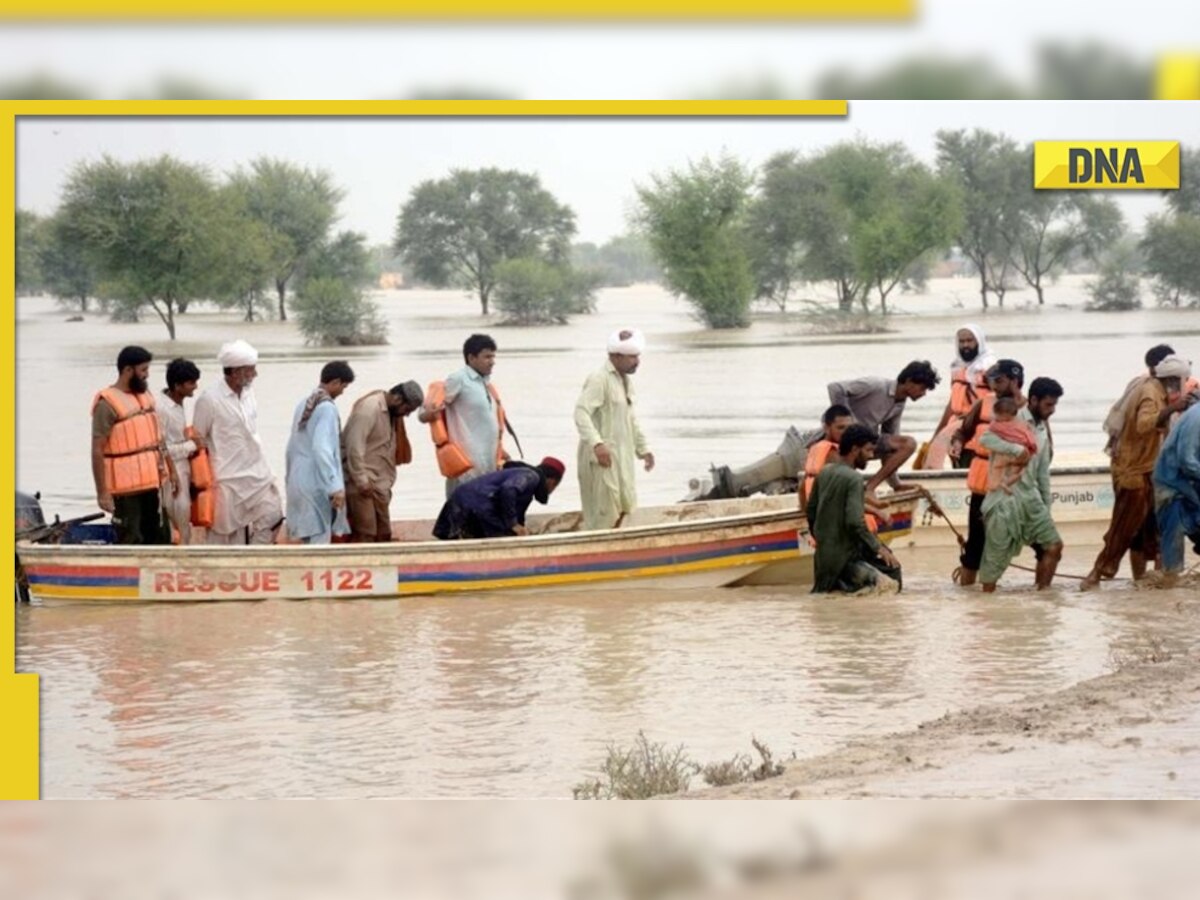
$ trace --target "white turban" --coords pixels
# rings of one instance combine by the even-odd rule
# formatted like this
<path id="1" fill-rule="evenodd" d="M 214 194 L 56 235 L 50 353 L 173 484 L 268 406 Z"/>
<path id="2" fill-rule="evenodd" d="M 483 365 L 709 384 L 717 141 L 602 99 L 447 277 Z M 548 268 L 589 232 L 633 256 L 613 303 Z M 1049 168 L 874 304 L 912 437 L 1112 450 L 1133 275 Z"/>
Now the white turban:
<path id="1" fill-rule="evenodd" d="M 217 357 L 218 361 L 222 368 L 236 368 L 256 365 L 258 360 L 258 353 L 256 349 L 244 340 L 239 339 L 226 343 L 221 347 Z"/>
<path id="2" fill-rule="evenodd" d="M 607 352 L 611 354 L 640 355 L 645 347 L 645 339 L 642 333 L 635 329 L 619 329 L 610 335 L 607 342 Z"/>
<path id="3" fill-rule="evenodd" d="M 1154 373 L 1157 378 L 1162 379 L 1176 377 L 1185 380 L 1190 377 L 1191 371 L 1188 362 L 1176 355 L 1169 355 L 1154 366 Z"/>

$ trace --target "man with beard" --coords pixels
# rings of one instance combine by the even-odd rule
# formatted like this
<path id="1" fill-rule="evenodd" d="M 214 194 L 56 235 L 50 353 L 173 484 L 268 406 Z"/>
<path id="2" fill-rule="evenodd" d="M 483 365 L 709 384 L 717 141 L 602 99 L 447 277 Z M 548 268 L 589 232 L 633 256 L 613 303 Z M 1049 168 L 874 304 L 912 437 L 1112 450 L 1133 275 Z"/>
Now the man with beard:
<path id="1" fill-rule="evenodd" d="M 194 412 L 194 431 L 209 448 L 216 492 L 214 522 L 207 534 L 207 543 L 221 545 L 272 544 L 283 519 L 282 499 L 258 435 L 257 424 L 257 405 L 252 386 L 257 376 L 258 351 L 241 339 L 224 344 L 217 355 L 224 377 L 204 392 L 197 401 Z"/>
<path id="2" fill-rule="evenodd" d="M 565 474 L 565 465 L 554 457 L 545 457 L 536 467 L 517 461 L 508 461 L 501 470 L 481 476 L 459 486 L 442 508 L 433 530 L 433 535 L 440 540 L 476 539 L 512 536 L 524 536 L 529 533 L 525 523 L 527 509 L 533 500 L 545 505 Z"/>
<path id="3" fill-rule="evenodd" d="M 353 542 L 387 542 L 391 540 L 390 504 L 398 466 L 412 462 L 412 452 L 405 426 L 405 417 L 420 408 L 424 401 L 423 390 L 414 380 L 393 386 L 389 391 L 377 390 L 364 395 L 353 406 L 341 435 L 348 512 Z"/>
<path id="4" fill-rule="evenodd" d="M 967 487 L 970 492 L 968 515 L 968 535 L 960 556 L 960 565 L 955 577 L 960 585 L 967 586 L 975 584 L 985 548 L 985 523 L 983 513 L 983 503 L 988 491 L 988 449 L 980 442 L 992 420 L 994 402 L 998 399 L 1008 397 L 1014 400 L 1020 411 L 1027 403 L 1021 391 L 1024 383 L 1024 369 L 1018 361 L 1002 358 L 986 372 L 991 392 L 982 396 L 973 404 L 951 442 L 950 454 L 953 459 L 968 453 L 972 454 L 967 477 Z"/>
<path id="5" fill-rule="evenodd" d="M 641 428 L 636 412 L 638 406 L 631 376 L 637 371 L 645 345 L 644 335 L 636 329 L 620 329 L 609 336 L 606 347 L 608 355 L 606 363 L 587 377 L 575 406 L 574 419 L 579 438 L 577 460 L 584 530 L 615 529 L 637 508 L 636 461 L 641 460 L 647 473 L 655 467 L 655 457 Z"/>
<path id="6" fill-rule="evenodd" d="M 926 454 L 914 468 L 931 469 L 941 468 L 952 438 L 976 400 L 990 391 L 986 377 L 987 370 L 998 361 L 996 356 L 989 350 L 984 333 L 978 325 L 967 324 L 957 330 L 955 339 L 956 355 L 950 366 L 950 397 L 931 439 Z M 968 468 L 972 454 L 966 453 L 952 460 L 953 468 Z"/>
<path id="7" fill-rule="evenodd" d="M 171 535 L 161 503 L 160 490 L 164 481 L 169 480 L 172 495 L 179 490 L 179 482 L 165 448 L 152 394 L 147 390 L 152 353 L 138 345 L 121 349 L 117 359 L 118 379 L 114 384 L 98 392 L 92 403 L 92 467 L 99 508 L 112 515 L 119 543 L 150 545 L 171 543 Z"/>
<path id="8" fill-rule="evenodd" d="M 806 509 L 810 530 L 817 543 L 814 568 L 814 592 L 852 592 L 875 586 L 881 572 L 900 584 L 901 574 L 899 563 L 891 552 L 868 528 L 864 521 L 865 484 L 860 473 L 873 457 L 880 437 L 872 428 L 857 424 L 849 426 L 841 436 L 838 452 L 816 477 Z"/>
<path id="9" fill-rule="evenodd" d="M 1178 356 L 1169 354 L 1154 366 L 1154 376 L 1139 386 L 1125 402 L 1123 426 L 1118 436 L 1111 471 L 1116 493 L 1109 527 L 1104 537 L 1104 546 L 1081 585 L 1082 590 L 1095 589 L 1101 580 L 1115 577 L 1126 552 L 1130 553 L 1131 572 L 1135 582 L 1144 577 L 1148 563 L 1158 560 L 1158 536 L 1152 475 L 1169 422 L 1173 414 L 1187 408 L 1187 398 L 1181 391 L 1183 383 L 1190 375 L 1190 364 Z"/>
<path id="10" fill-rule="evenodd" d="M 1030 425 L 1036 439 L 1036 452 L 1030 454 L 1029 448 L 1010 442 L 990 428 L 981 438 L 981 443 L 995 459 L 998 454 L 1028 459 L 1019 479 L 1010 488 L 998 483 L 994 471 L 989 474 L 989 490 L 982 505 L 982 512 L 986 524 L 985 543 L 979 575 L 985 593 L 993 592 L 1000 577 L 1025 545 L 1033 547 L 1037 556 L 1035 583 L 1038 590 L 1049 589 L 1062 555 L 1063 543 L 1051 516 L 1050 466 L 1054 450 L 1047 420 L 1055 413 L 1063 388 L 1056 380 L 1039 376 L 1031 382 L 1027 406 L 1018 413 L 1018 417 Z"/>

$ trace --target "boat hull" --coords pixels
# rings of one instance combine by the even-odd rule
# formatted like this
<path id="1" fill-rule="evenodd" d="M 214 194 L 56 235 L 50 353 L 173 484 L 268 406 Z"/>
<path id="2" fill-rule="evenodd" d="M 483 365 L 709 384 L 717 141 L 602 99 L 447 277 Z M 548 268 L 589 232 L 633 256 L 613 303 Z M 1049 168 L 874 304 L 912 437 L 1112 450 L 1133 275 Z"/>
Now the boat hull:
<path id="1" fill-rule="evenodd" d="M 349 599 L 522 590 L 583 591 L 665 588 L 697 589 L 748 583 L 779 583 L 812 582 L 807 528 L 793 496 L 719 501 L 637 511 L 629 526 L 609 531 L 535 534 L 529 537 L 457 542 L 406 540 L 387 544 L 275 545 L 262 547 L 62 545 L 18 544 L 18 554 L 33 596 L 42 601 L 172 602 L 181 601 L 336 598 Z M 892 524 L 879 535 L 885 542 L 910 535 L 916 495 L 898 501 Z M 529 520 L 532 527 L 548 527 L 560 517 Z M 408 528 L 408 534 L 425 532 L 427 522 Z"/>

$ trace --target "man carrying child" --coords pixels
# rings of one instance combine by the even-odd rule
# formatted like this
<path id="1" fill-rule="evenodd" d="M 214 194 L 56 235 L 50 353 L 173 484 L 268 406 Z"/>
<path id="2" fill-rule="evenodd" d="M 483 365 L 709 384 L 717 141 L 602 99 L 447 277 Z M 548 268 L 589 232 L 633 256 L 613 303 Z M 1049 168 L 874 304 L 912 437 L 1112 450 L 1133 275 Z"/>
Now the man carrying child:
<path id="1" fill-rule="evenodd" d="M 982 508 L 986 525 L 984 550 L 979 576 L 984 592 L 994 592 L 999 579 L 1024 546 L 1032 546 L 1037 554 L 1036 585 L 1039 590 L 1050 586 L 1061 558 L 1063 545 L 1050 513 L 1051 499 L 1049 471 L 1053 450 L 1048 421 L 1055 411 L 1063 390 L 1058 382 L 1049 378 L 1036 378 L 1029 387 L 1028 405 L 1018 411 L 1015 401 L 1005 398 L 996 400 L 993 411 L 994 419 L 979 441 L 990 453 L 987 493 Z"/>

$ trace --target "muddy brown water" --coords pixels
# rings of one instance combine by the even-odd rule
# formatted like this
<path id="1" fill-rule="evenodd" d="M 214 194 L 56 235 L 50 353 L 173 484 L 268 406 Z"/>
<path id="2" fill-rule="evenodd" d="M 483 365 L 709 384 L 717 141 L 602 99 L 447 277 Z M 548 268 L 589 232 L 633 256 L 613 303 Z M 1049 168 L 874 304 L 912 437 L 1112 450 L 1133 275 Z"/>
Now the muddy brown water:
<path id="1" fill-rule="evenodd" d="M 600 763 L 607 743 L 629 744 L 640 729 L 707 762 L 749 751 L 753 735 L 782 757 L 831 751 L 848 738 L 908 728 L 950 710 L 1055 690 L 1106 671 L 1111 647 L 1169 626 L 1166 614 L 1180 592 L 1135 592 L 1122 581 L 1093 596 L 1079 595 L 1070 581 L 1044 596 L 1028 590 L 1028 573 L 1013 573 L 996 600 L 948 586 L 949 553 L 932 550 L 906 559 L 907 589 L 901 597 L 816 598 L 797 587 L 698 592 L 497 594 L 395 601 L 28 607 L 17 610 L 18 670 L 42 674 L 42 794 L 47 797 L 264 797 L 563 796 Z M 392 343 L 345 353 L 360 376 L 347 398 L 412 377 L 427 383 L 457 367 L 464 335 L 488 329 L 501 345 L 495 376 L 529 458 L 553 453 L 574 466 L 573 400 L 584 375 L 602 361 L 605 336 L 624 323 L 645 329 L 650 344 L 637 377 L 643 422 L 660 465 L 639 482 L 643 504 L 674 502 L 711 462 L 742 464 L 773 448 L 788 425 L 812 423 L 824 408 L 826 381 L 865 373 L 893 374 L 910 358 L 929 358 L 944 371 L 957 323 L 980 320 L 997 350 L 1063 382 L 1067 393 L 1053 422 L 1060 461 L 1099 461 L 1099 420 L 1152 343 L 1169 339 L 1186 355 L 1200 343 L 1200 313 L 1150 310 L 1122 316 L 1051 307 L 980 315 L 970 280 L 933 282 L 930 295 L 901 297 L 890 335 L 813 335 L 802 321 L 764 312 L 746 331 L 703 331 L 682 304 L 652 286 L 605 291 L 596 314 L 553 329 L 500 328 L 458 292 L 395 292 L 381 295 Z M 41 492 L 49 514 L 77 515 L 95 511 L 88 461 L 88 405 L 122 344 L 145 343 L 162 361 L 177 353 L 195 358 L 211 384 L 218 344 L 241 335 L 261 349 L 259 399 L 262 437 L 279 474 L 291 411 L 332 353 L 303 346 L 290 323 L 241 323 L 227 313 L 188 313 L 172 346 L 159 322 L 113 326 L 97 316 L 73 324 L 46 299 L 23 299 L 18 307 L 18 485 Z M 414 423 L 415 464 L 400 473 L 393 515 L 434 516 L 443 490 L 424 434 Z M 906 430 L 925 435 L 940 413 L 944 390 L 909 409 Z M 1063 571 L 1083 572 L 1095 548 L 1069 548 Z M 1080 279 L 1065 279 L 1050 302 L 1081 303 Z M 579 496 L 572 472 L 550 508 L 571 509 Z"/>

